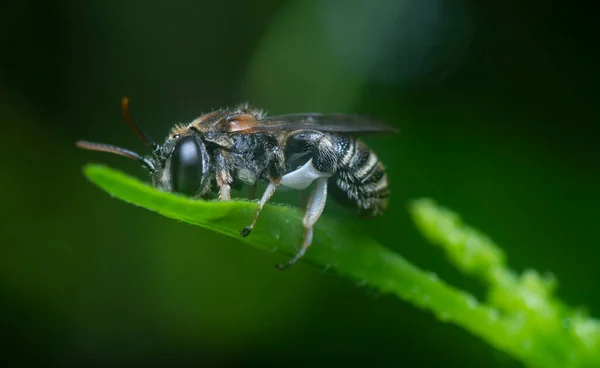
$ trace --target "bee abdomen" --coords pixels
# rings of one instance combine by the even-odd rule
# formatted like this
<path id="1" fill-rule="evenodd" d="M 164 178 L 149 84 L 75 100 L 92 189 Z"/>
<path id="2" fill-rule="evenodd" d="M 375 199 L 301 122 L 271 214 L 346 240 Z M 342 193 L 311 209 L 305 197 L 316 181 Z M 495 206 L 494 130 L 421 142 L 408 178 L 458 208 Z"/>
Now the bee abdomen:
<path id="1" fill-rule="evenodd" d="M 332 187 L 331 194 L 336 200 L 344 205 L 357 209 L 361 215 L 369 217 L 376 216 L 382 213 L 386 209 L 389 194 L 388 183 L 385 168 L 374 152 L 369 149 L 363 142 L 351 136 L 337 136 L 336 153 L 338 157 L 338 169 L 336 173 L 331 179 L 336 185 Z"/>

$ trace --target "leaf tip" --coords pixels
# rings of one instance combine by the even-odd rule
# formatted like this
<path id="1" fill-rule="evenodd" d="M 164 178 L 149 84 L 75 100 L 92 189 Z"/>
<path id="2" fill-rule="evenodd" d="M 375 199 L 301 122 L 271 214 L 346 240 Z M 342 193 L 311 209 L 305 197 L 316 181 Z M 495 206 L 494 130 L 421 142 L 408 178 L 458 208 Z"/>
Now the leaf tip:
<path id="1" fill-rule="evenodd" d="M 106 172 L 107 168 L 105 165 L 99 164 L 85 164 L 82 169 L 83 174 L 89 179 L 92 179 L 97 177 L 103 173 Z"/>

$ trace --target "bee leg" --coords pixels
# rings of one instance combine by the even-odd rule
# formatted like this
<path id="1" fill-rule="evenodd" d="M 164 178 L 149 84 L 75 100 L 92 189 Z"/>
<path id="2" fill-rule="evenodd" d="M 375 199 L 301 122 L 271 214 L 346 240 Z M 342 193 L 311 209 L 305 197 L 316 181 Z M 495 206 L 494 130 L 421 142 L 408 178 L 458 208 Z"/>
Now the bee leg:
<path id="1" fill-rule="evenodd" d="M 313 227 L 321 215 L 325 206 L 327 195 L 327 188 L 328 178 L 320 178 L 315 181 L 316 183 L 310 197 L 303 221 L 304 228 L 305 230 L 303 243 L 301 248 L 295 256 L 287 262 L 283 264 L 278 264 L 277 267 L 279 270 L 283 270 L 291 266 L 304 256 L 305 252 L 311 244 L 313 239 Z"/>
<path id="2" fill-rule="evenodd" d="M 252 222 L 250 225 L 240 230 L 240 234 L 245 237 L 249 235 L 255 225 L 261 211 L 264 206 L 268 201 L 274 193 L 279 183 L 272 181 L 271 180 L 265 191 L 258 205 L 258 207 Z"/>
<path id="3" fill-rule="evenodd" d="M 230 185 L 226 184 L 224 184 L 219 187 L 219 200 L 224 201 L 229 201 L 231 198 L 230 189 Z"/>
<path id="4" fill-rule="evenodd" d="M 266 189 L 259 203 L 255 215 L 251 224 L 240 231 L 240 234 L 245 237 L 250 234 L 258 218 L 261 211 L 264 206 L 272 196 L 280 182 L 285 169 L 283 150 L 273 142 L 273 144 L 268 155 L 267 164 L 267 168 L 269 180 L 269 184 Z"/>
<path id="5" fill-rule="evenodd" d="M 227 167 L 227 163 L 229 159 L 229 156 L 227 152 L 222 150 L 218 150 L 216 154 L 216 181 L 219 188 L 219 194 L 218 198 L 222 201 L 229 201 L 231 198 L 231 189 L 230 184 L 233 180 L 231 175 Z"/>

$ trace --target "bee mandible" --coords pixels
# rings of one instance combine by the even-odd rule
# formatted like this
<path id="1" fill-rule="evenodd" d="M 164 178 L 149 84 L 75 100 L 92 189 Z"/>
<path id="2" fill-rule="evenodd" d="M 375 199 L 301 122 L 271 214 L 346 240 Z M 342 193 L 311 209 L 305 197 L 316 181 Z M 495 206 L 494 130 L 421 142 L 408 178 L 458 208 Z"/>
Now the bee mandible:
<path id="1" fill-rule="evenodd" d="M 285 263 L 276 265 L 280 269 L 285 269 L 300 260 L 313 241 L 313 227 L 323 212 L 328 194 L 346 207 L 355 210 L 360 216 L 373 217 L 380 215 L 388 205 L 389 190 L 385 168 L 376 155 L 356 136 L 363 134 L 386 134 L 398 132 L 395 128 L 363 116 L 343 114 L 294 114 L 267 116 L 263 111 L 244 104 L 232 109 L 220 109 L 201 116 L 188 124 L 175 125 L 161 146 L 134 122 L 129 112 L 129 99 L 124 97 L 121 106 L 125 120 L 138 138 L 152 149 L 152 156 L 143 156 L 127 149 L 105 144 L 79 141 L 75 144 L 83 149 L 113 153 L 138 161 L 150 171 L 153 186 L 164 191 L 178 193 L 195 198 L 208 199 L 218 193 L 218 200 L 231 200 L 231 189 L 247 185 L 254 187 L 259 181 L 268 183 L 251 223 L 240 231 L 241 236 L 248 236 L 254 227 L 264 206 L 280 186 L 302 191 L 314 183 L 303 220 L 304 235 L 301 247 L 295 256 Z"/>

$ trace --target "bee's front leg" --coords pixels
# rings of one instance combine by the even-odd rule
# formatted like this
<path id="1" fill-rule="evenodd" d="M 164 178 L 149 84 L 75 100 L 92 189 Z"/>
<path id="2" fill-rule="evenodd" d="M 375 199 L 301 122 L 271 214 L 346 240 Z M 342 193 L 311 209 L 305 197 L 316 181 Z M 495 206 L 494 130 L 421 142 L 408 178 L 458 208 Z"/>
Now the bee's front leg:
<path id="1" fill-rule="evenodd" d="M 255 213 L 253 220 L 250 225 L 239 231 L 242 236 L 248 236 L 251 232 L 256 223 L 257 220 L 262 209 L 275 192 L 280 182 L 285 170 L 284 157 L 283 152 L 280 147 L 276 146 L 272 148 L 272 149 L 268 157 L 267 166 L 269 181 L 269 183 L 258 204 L 258 207 Z"/>
<path id="2" fill-rule="evenodd" d="M 218 150 L 215 155 L 216 175 L 216 181 L 219 188 L 219 194 L 218 198 L 222 201 L 227 201 L 231 199 L 231 189 L 230 185 L 233 180 L 228 167 L 229 167 L 228 162 L 229 163 L 231 159 L 229 153 L 223 150 Z"/>

